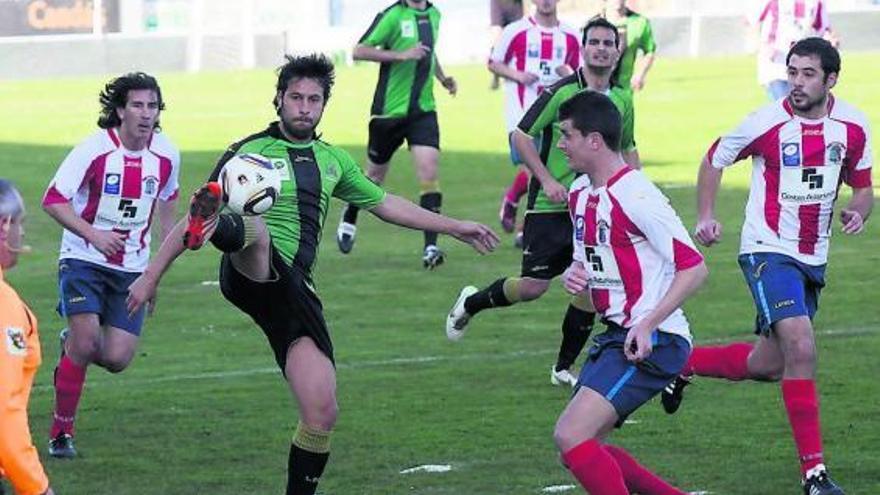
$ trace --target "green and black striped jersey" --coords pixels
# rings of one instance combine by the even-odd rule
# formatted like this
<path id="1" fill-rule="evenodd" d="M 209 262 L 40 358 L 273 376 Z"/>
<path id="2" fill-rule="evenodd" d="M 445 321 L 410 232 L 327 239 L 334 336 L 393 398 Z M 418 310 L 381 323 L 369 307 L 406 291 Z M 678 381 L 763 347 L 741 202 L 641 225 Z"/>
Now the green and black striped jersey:
<path id="1" fill-rule="evenodd" d="M 385 197 L 385 191 L 365 177 L 358 165 L 346 151 L 318 139 L 302 144 L 288 141 L 280 131 L 278 122 L 272 122 L 266 130 L 250 136 L 230 146 L 218 162 L 209 180 L 216 181 L 223 166 L 233 155 L 245 153 L 256 153 L 269 159 L 281 174 L 282 180 L 281 193 L 273 207 L 262 215 L 274 244 L 285 261 L 295 265 L 310 274 L 315 261 L 323 227 L 329 207 L 330 197 L 335 197 L 364 209 L 370 209 L 382 203 Z"/>
<path id="2" fill-rule="evenodd" d="M 409 6 L 405 0 L 400 0 L 377 15 L 373 22 L 358 43 L 394 51 L 402 51 L 412 48 L 420 42 L 430 49 L 428 54 L 420 60 L 410 60 L 398 62 L 384 62 L 380 64 L 379 78 L 375 92 L 371 112 L 372 116 L 397 117 L 436 110 L 433 89 L 436 61 L 434 50 L 437 40 L 441 16 L 439 11 L 429 2 L 423 11 Z"/>

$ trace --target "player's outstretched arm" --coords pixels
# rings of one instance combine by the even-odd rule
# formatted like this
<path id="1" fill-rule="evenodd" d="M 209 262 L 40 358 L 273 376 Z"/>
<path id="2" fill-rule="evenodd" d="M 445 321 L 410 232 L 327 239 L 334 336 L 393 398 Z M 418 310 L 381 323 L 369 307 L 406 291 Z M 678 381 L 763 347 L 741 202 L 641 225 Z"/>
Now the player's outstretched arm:
<path id="1" fill-rule="evenodd" d="M 722 232 L 722 226 L 715 218 L 714 210 L 715 202 L 719 188 L 723 171 L 715 167 L 709 162 L 708 157 L 704 157 L 699 169 L 697 182 L 698 218 L 694 236 L 698 242 L 707 247 L 720 241 Z"/>
<path id="2" fill-rule="evenodd" d="M 462 242 L 470 245 L 476 250 L 482 254 L 492 251 L 499 244 L 499 237 L 487 226 L 473 222 L 459 220 L 435 213 L 420 207 L 405 199 L 388 193 L 383 202 L 369 211 L 384 221 L 394 224 L 414 229 L 438 232 L 450 235 Z"/>
<path id="3" fill-rule="evenodd" d="M 187 216 L 184 216 L 167 235 L 159 250 L 151 260 L 144 272 L 129 286 L 126 302 L 129 313 L 134 314 L 145 304 L 149 304 L 151 309 L 155 306 L 156 290 L 163 275 L 173 262 L 185 249 L 183 238 L 188 223 Z"/>
<path id="4" fill-rule="evenodd" d="M 631 361 L 641 361 L 647 358 L 652 351 L 651 334 L 661 323 L 701 286 L 708 276 L 708 269 L 703 261 L 696 265 L 686 269 L 676 271 L 670 287 L 650 314 L 631 328 L 627 334 L 624 349 L 625 356 Z"/>

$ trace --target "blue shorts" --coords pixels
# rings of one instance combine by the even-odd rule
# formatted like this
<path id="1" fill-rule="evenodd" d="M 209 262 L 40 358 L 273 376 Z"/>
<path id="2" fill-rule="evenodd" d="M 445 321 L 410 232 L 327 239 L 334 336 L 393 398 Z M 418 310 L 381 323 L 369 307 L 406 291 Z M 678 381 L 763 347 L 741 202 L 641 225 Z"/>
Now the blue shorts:
<path id="1" fill-rule="evenodd" d="M 740 255 L 738 260 L 753 297 L 757 312 L 755 334 L 768 335 L 774 323 L 786 318 L 807 316 L 812 320 L 817 311 L 820 293 L 825 284 L 825 265 L 814 266 L 805 264 L 789 256 L 776 253 L 753 253 Z"/>
<path id="2" fill-rule="evenodd" d="M 141 274 L 116 270 L 78 259 L 61 259 L 59 263 L 59 301 L 57 311 L 63 318 L 78 314 L 93 313 L 98 315 L 101 325 L 107 325 L 119 328 L 136 336 L 140 335 L 145 315 L 145 308 L 141 308 L 133 318 L 129 318 L 126 303 L 129 285 Z"/>
<path id="3" fill-rule="evenodd" d="M 515 131 L 508 133 L 509 149 L 509 154 L 512 165 L 517 166 L 525 163 L 514 146 L 513 135 Z M 534 137 L 533 141 L 538 152 L 540 154 L 542 138 L 540 137 Z"/>
<path id="4" fill-rule="evenodd" d="M 678 335 L 657 331 L 653 335 L 653 349 L 647 360 L 635 364 L 625 358 L 624 345 L 628 329 L 609 323 L 608 328 L 604 333 L 595 336 L 585 364 L 579 376 L 578 387 L 588 387 L 606 398 L 614 407 L 618 415 L 617 427 L 622 425 L 627 416 L 664 389 L 683 370 L 692 348 L 686 339 Z"/>

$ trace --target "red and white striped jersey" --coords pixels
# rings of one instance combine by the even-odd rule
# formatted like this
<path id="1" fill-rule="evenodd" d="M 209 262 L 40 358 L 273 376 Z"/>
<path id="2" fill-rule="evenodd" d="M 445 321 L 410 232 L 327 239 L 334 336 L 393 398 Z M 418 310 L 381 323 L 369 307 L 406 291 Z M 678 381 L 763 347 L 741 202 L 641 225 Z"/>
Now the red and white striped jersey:
<path id="1" fill-rule="evenodd" d="M 752 156 L 753 167 L 750 191 L 741 238 L 740 253 L 773 252 L 788 255 L 810 265 L 826 264 L 833 217 L 833 207 L 842 181 L 854 188 L 872 187 L 871 173 L 872 163 L 869 126 L 866 117 L 854 107 L 829 95 L 827 116 L 821 119 L 810 120 L 795 116 L 787 98 L 767 105 L 750 115 L 733 131 L 717 140 L 708 151 L 707 159 L 715 168 L 722 168 Z"/>
<path id="2" fill-rule="evenodd" d="M 105 256 L 82 238 L 67 229 L 63 232 L 60 253 L 60 259 L 73 258 L 128 272 L 144 271 L 149 259 L 150 227 L 156 200 L 171 201 L 178 196 L 179 151 L 163 133 L 154 133 L 145 149 L 135 152 L 124 148 L 115 129 L 102 129 L 79 144 L 69 153 L 58 169 L 43 198 L 43 205 L 70 202 L 76 214 L 100 230 L 113 230 L 127 234 L 124 250 L 112 256 Z"/>
<path id="3" fill-rule="evenodd" d="M 606 319 L 626 328 L 632 327 L 651 313 L 669 289 L 676 272 L 693 267 L 704 261 L 676 213 L 663 193 L 640 171 L 627 167 L 610 179 L 604 187 L 593 188 L 587 175 L 582 175 L 574 181 L 569 192 L 569 207 L 574 226 L 573 233 L 574 260 L 582 263 L 588 272 L 590 296 L 596 311 Z M 683 312 L 679 307 L 657 327 L 661 331 L 679 335 L 691 341 L 689 326 Z"/>
<path id="4" fill-rule="evenodd" d="M 827 12 L 827 8 L 823 0 L 761 0 L 751 6 L 750 22 L 759 29 L 758 79 L 760 84 L 766 84 L 773 80 L 787 80 L 785 59 L 792 45 L 802 39 L 812 36 L 823 36 L 831 27 Z"/>
<path id="5" fill-rule="evenodd" d="M 506 26 L 491 53 L 489 61 L 509 65 L 519 71 L 533 73 L 539 77 L 538 82 L 528 86 L 505 79 L 505 115 L 508 131 L 514 130 L 525 112 L 537 98 L 542 91 L 561 78 L 556 71 L 561 65 L 567 65 L 573 69 L 580 68 L 580 48 L 577 32 L 563 23 L 551 28 L 540 27 L 532 17 L 525 17 Z"/>

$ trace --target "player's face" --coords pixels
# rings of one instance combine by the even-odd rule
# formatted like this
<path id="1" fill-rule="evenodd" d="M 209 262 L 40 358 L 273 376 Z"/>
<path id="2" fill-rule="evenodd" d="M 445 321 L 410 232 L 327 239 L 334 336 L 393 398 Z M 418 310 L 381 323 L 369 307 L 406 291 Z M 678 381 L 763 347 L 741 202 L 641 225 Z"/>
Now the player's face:
<path id="1" fill-rule="evenodd" d="M 533 0 L 537 13 L 541 15 L 555 15 L 557 12 L 557 8 L 558 0 Z"/>
<path id="2" fill-rule="evenodd" d="M 141 90 L 129 90 L 125 106 L 116 110 L 121 121 L 120 132 L 125 136 L 129 138 L 129 142 L 145 142 L 150 136 L 159 117 L 159 103 L 157 94 L 154 90 L 145 89 Z"/>
<path id="3" fill-rule="evenodd" d="M 595 150 L 593 134 L 583 135 L 580 130 L 575 128 L 571 119 L 567 119 L 559 122 L 559 127 L 561 135 L 557 145 L 567 159 L 569 167 L 573 170 L 579 172 L 586 172 L 587 163 L 590 163 L 590 158 Z"/>
<path id="4" fill-rule="evenodd" d="M 611 29 L 604 27 L 593 27 L 588 31 L 583 49 L 583 56 L 587 66 L 591 68 L 602 69 L 613 69 L 619 56 L 619 51 L 615 39 L 614 33 Z"/>
<path id="5" fill-rule="evenodd" d="M 297 78 L 290 81 L 285 92 L 279 96 L 280 105 L 278 113 L 286 132 L 296 139 L 303 140 L 311 139 L 317 126 L 321 119 L 325 103 L 323 86 L 317 81 L 309 78 Z"/>
<path id="6" fill-rule="evenodd" d="M 0 247 L 0 265 L 4 268 L 11 268 L 17 264 L 18 256 L 19 251 L 22 247 L 24 236 L 24 228 L 23 224 L 24 218 L 24 212 L 16 218 L 0 218 L 0 237 L 2 244 Z"/>
<path id="7" fill-rule="evenodd" d="M 821 66 L 821 59 L 816 55 L 799 56 L 794 53 L 790 58 L 787 70 L 788 80 L 790 85 L 789 102 L 795 110 L 806 113 L 818 108 L 823 108 L 826 103 L 828 94 L 836 83 L 837 73 L 831 73 L 826 76 Z"/>

